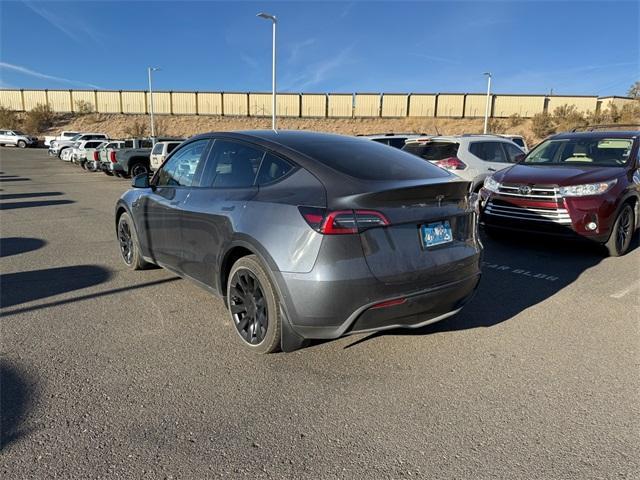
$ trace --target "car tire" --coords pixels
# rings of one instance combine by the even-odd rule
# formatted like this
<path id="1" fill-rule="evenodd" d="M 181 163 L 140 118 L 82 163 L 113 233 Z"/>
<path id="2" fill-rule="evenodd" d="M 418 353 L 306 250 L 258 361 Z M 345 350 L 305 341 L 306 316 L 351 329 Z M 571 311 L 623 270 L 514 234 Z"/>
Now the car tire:
<path id="1" fill-rule="evenodd" d="M 17 143 L 17 147 L 22 149 L 26 148 L 27 145 L 25 141 L 23 140 L 19 140 Z"/>
<path id="2" fill-rule="evenodd" d="M 605 243 L 605 247 L 609 256 L 614 257 L 623 256 L 629 249 L 635 230 L 635 220 L 634 209 L 628 203 L 623 206 L 614 223 L 609 240 Z"/>
<path id="3" fill-rule="evenodd" d="M 232 323 L 239 339 L 244 346 L 256 353 L 263 354 L 272 353 L 278 351 L 280 347 L 282 322 L 278 296 L 267 271 L 257 256 L 250 255 L 241 258 L 234 264 L 228 277 L 227 292 L 227 301 Z"/>
<path id="4" fill-rule="evenodd" d="M 149 172 L 149 167 L 143 163 L 141 162 L 137 162 L 132 165 L 131 166 L 129 170 L 129 176 L 132 178 L 136 177 L 136 176 L 144 173 L 148 174 Z"/>
<path id="5" fill-rule="evenodd" d="M 136 232 L 131 218 L 128 213 L 122 213 L 118 220 L 117 229 L 117 236 L 122 259 L 129 269 L 134 270 L 142 270 L 148 267 L 149 263 L 145 261 L 142 257 Z"/>

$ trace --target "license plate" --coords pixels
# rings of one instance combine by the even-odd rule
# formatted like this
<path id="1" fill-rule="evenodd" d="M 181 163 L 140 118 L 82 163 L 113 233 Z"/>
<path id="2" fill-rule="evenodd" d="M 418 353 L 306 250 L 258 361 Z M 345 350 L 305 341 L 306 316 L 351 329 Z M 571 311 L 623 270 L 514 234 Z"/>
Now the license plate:
<path id="1" fill-rule="evenodd" d="M 421 225 L 420 229 L 420 234 L 422 245 L 425 249 L 431 247 L 451 242 L 453 239 L 451 226 L 449 221 L 444 221 Z"/>

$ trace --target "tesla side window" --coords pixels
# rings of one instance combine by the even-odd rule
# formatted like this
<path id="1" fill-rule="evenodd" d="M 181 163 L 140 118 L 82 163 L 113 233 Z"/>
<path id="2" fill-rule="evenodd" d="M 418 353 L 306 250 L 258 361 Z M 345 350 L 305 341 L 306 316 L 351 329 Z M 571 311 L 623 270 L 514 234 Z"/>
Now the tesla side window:
<path id="1" fill-rule="evenodd" d="M 257 148 L 242 143 L 225 140 L 216 140 L 211 150 L 207 164 L 207 172 L 203 177 L 203 185 L 206 180 L 208 185 L 212 186 L 215 188 L 244 188 L 253 186 L 265 152 Z"/>
<path id="2" fill-rule="evenodd" d="M 264 185 L 272 183 L 288 174 L 293 169 L 292 165 L 277 156 L 267 153 L 261 163 L 256 183 L 259 185 Z"/>
<path id="3" fill-rule="evenodd" d="M 208 143 L 207 139 L 195 141 L 186 145 L 175 153 L 171 158 L 159 171 L 157 177 L 157 186 L 191 186 L 203 153 Z"/>
<path id="4" fill-rule="evenodd" d="M 503 163 L 508 162 L 499 142 L 475 142 L 471 144 L 469 149 L 472 154 L 485 161 Z"/>

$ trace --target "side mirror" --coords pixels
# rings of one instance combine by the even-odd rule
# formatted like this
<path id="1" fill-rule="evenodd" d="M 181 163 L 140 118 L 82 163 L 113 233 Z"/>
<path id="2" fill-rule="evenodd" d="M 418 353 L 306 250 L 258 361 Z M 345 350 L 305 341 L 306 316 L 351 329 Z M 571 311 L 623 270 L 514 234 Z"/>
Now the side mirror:
<path id="1" fill-rule="evenodd" d="M 149 188 L 150 186 L 148 173 L 141 173 L 133 178 L 132 183 L 132 187 L 137 188 Z"/>

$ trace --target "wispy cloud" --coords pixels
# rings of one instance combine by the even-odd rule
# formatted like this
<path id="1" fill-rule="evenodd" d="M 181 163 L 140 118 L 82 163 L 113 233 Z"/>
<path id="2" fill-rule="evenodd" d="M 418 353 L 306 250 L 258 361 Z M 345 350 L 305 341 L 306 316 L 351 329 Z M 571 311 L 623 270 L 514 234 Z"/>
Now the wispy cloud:
<path id="1" fill-rule="evenodd" d="M 239 58 L 246 64 L 250 67 L 254 69 L 256 69 L 259 67 L 259 63 L 255 58 L 243 53 L 241 53 L 240 55 L 239 53 Z"/>
<path id="2" fill-rule="evenodd" d="M 0 69 L 5 69 L 14 71 L 32 77 L 64 83 L 80 86 L 87 87 L 94 89 L 101 89 L 100 86 L 89 83 L 73 80 L 55 76 L 50 75 L 35 71 L 22 66 L 8 63 L 4 62 L 0 62 Z"/>
<path id="3" fill-rule="evenodd" d="M 87 37 L 98 45 L 103 46 L 103 43 L 96 32 L 89 27 L 84 20 L 76 19 L 71 20 L 68 18 L 60 16 L 47 9 L 28 1 L 23 1 L 24 5 L 47 22 L 52 26 L 76 42 L 81 43 L 85 42 Z M 73 24 L 73 29 L 68 27 L 69 24 Z"/>
<path id="4" fill-rule="evenodd" d="M 289 63 L 293 63 L 297 61 L 300 56 L 301 52 L 306 48 L 316 43 L 316 38 L 310 38 L 305 40 L 298 42 L 293 43 L 290 47 L 290 54 L 288 60 Z"/>
<path id="5" fill-rule="evenodd" d="M 346 18 L 350 13 L 355 5 L 355 2 L 350 2 L 345 5 L 339 16 L 340 19 Z"/>
<path id="6" fill-rule="evenodd" d="M 459 61 L 451 58 L 431 55 L 419 53 L 410 53 L 409 55 L 419 58 L 437 62 L 445 63 L 455 65 L 459 65 L 462 63 Z"/>
<path id="7" fill-rule="evenodd" d="M 334 55 L 330 57 L 311 64 L 307 67 L 299 74 L 283 82 L 285 90 L 304 90 L 308 88 L 320 85 L 333 75 L 333 73 L 351 61 L 353 50 L 355 44 L 351 44 Z"/>

